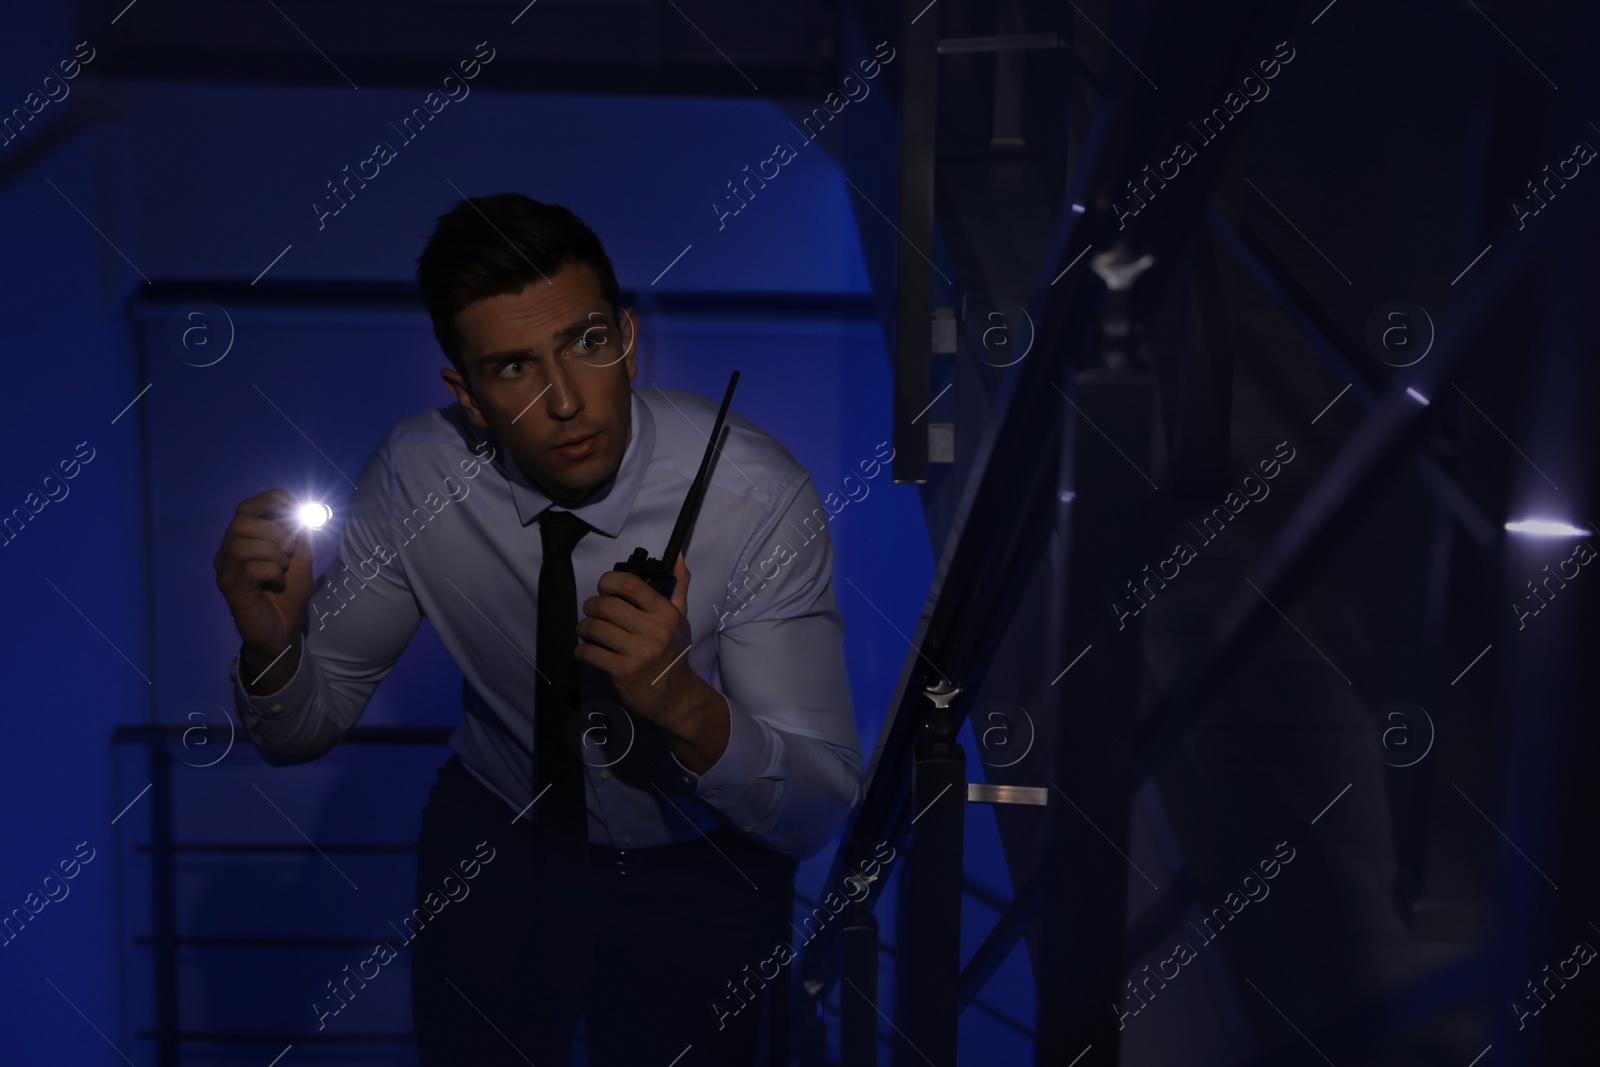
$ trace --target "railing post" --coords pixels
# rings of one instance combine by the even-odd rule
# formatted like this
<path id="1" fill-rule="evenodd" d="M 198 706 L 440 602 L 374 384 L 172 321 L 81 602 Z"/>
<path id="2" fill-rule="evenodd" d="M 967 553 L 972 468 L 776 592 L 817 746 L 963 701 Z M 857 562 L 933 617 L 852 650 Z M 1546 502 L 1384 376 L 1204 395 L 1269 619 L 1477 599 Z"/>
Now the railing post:
<path id="1" fill-rule="evenodd" d="M 942 681 L 925 692 L 935 707 L 917 744 L 912 787 L 912 831 L 908 843 L 902 895 L 905 938 L 901 947 L 902 967 L 897 975 L 906 1038 L 917 1052 L 916 1060 L 928 1059 L 937 1067 L 953 1067 L 956 1063 L 965 805 L 967 800 L 965 752 L 957 741 L 949 704 L 961 690 Z"/>
<path id="2" fill-rule="evenodd" d="M 876 1067 L 878 1018 L 874 1005 L 878 1004 L 878 923 L 876 916 L 864 902 L 851 904 L 849 920 L 842 929 L 843 977 L 841 1000 L 841 1029 L 840 1046 L 842 1067 Z"/>
<path id="3" fill-rule="evenodd" d="M 163 1067 L 178 1067 L 178 1011 L 176 955 L 175 882 L 172 846 L 172 807 L 170 758 L 159 736 L 150 746 L 149 768 L 151 777 L 150 830 L 153 924 L 153 945 L 156 977 L 155 988 L 158 1063 Z"/>
<path id="4" fill-rule="evenodd" d="M 1117 1063 L 1123 983 L 1132 769 L 1139 694 L 1142 594 L 1155 599 L 1161 578 L 1139 587 L 1142 548 L 1156 490 L 1147 473 L 1155 408 L 1152 378 L 1134 365 L 1135 330 L 1122 314 L 1127 302 L 1109 302 L 1104 335 L 1122 351 L 1117 370 L 1097 368 L 1072 373 L 1073 409 L 1063 426 L 1061 469 L 1071 488 L 1062 487 L 1058 521 L 1066 546 L 1053 627 L 1061 654 L 1069 658 L 1092 650 L 1093 659 L 1059 677 L 1047 843 L 1040 861 L 1044 898 L 1034 970 L 1037 989 L 1037 1067 L 1081 1061 L 1079 1067 Z M 1115 269 L 1126 279 L 1131 265 Z"/>
<path id="5" fill-rule="evenodd" d="M 827 1067 L 826 1048 L 826 1027 L 821 1018 L 821 1003 L 804 982 L 797 982 L 794 997 L 797 1007 L 798 1024 L 796 1030 L 799 1067 Z"/>

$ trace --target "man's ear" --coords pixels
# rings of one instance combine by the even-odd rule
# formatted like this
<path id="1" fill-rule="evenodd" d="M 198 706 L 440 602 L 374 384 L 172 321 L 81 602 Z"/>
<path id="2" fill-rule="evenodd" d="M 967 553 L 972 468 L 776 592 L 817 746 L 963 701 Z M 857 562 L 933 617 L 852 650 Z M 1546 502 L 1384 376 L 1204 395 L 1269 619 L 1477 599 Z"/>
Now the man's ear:
<path id="1" fill-rule="evenodd" d="M 632 308 L 623 310 L 623 319 L 622 328 L 625 356 L 625 364 L 629 381 L 634 381 L 637 373 L 637 358 L 638 324 Z"/>
<path id="2" fill-rule="evenodd" d="M 441 368 L 441 376 L 449 390 L 468 412 L 473 424 L 480 429 L 487 429 L 487 423 L 469 386 L 460 371 L 452 368 Z"/>

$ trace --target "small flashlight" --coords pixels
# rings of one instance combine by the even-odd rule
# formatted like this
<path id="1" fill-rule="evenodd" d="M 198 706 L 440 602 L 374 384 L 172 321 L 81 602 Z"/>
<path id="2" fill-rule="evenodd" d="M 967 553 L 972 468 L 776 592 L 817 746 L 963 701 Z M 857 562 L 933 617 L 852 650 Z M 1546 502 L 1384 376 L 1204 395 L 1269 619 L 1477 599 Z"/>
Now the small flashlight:
<path id="1" fill-rule="evenodd" d="M 332 509 L 327 505 L 319 501 L 307 501 L 295 506 L 292 513 L 302 528 L 313 530 L 319 530 L 330 521 L 332 516 Z"/>

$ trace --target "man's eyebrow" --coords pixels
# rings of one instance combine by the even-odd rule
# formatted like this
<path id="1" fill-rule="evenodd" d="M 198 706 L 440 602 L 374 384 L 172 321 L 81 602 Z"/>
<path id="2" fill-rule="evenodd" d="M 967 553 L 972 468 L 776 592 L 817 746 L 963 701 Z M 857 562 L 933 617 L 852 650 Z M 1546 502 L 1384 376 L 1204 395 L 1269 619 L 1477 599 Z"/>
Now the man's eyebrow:
<path id="1" fill-rule="evenodd" d="M 552 336 L 552 341 L 558 348 L 592 329 L 605 328 L 608 324 L 603 320 L 604 312 L 599 310 L 591 311 L 583 321 L 577 322 L 555 332 Z M 597 315 L 602 317 L 600 322 L 593 321 Z"/>
<path id="2" fill-rule="evenodd" d="M 572 340 L 595 328 L 605 328 L 609 323 L 593 321 L 594 316 L 603 316 L 605 312 L 597 310 L 592 312 L 582 321 L 576 322 L 554 332 L 551 337 L 552 343 L 559 349 Z M 490 353 L 477 360 L 480 367 L 503 361 L 515 359 L 532 359 L 537 355 L 532 348 L 519 348 Z"/>
<path id="3" fill-rule="evenodd" d="M 530 360 L 536 355 L 532 349 L 522 348 L 501 351 L 487 354 L 477 360 L 479 366 L 484 367 L 494 363 L 517 359 Z"/>

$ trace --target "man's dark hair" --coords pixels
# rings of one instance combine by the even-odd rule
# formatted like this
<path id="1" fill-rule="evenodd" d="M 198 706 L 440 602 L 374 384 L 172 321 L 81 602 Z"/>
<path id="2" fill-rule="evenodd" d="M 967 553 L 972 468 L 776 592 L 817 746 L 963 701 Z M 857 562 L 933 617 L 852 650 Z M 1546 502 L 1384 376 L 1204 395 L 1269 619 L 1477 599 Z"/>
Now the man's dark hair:
<path id="1" fill-rule="evenodd" d="M 545 204 L 515 192 L 463 200 L 438 218 L 436 227 L 418 259 L 417 278 L 420 293 L 442 350 L 463 375 L 462 340 L 453 322 L 457 312 L 483 298 L 516 293 L 530 283 L 543 280 L 568 263 L 587 262 L 597 275 L 604 299 L 615 308 L 620 296 L 612 264 L 596 234 L 564 206 Z"/>

